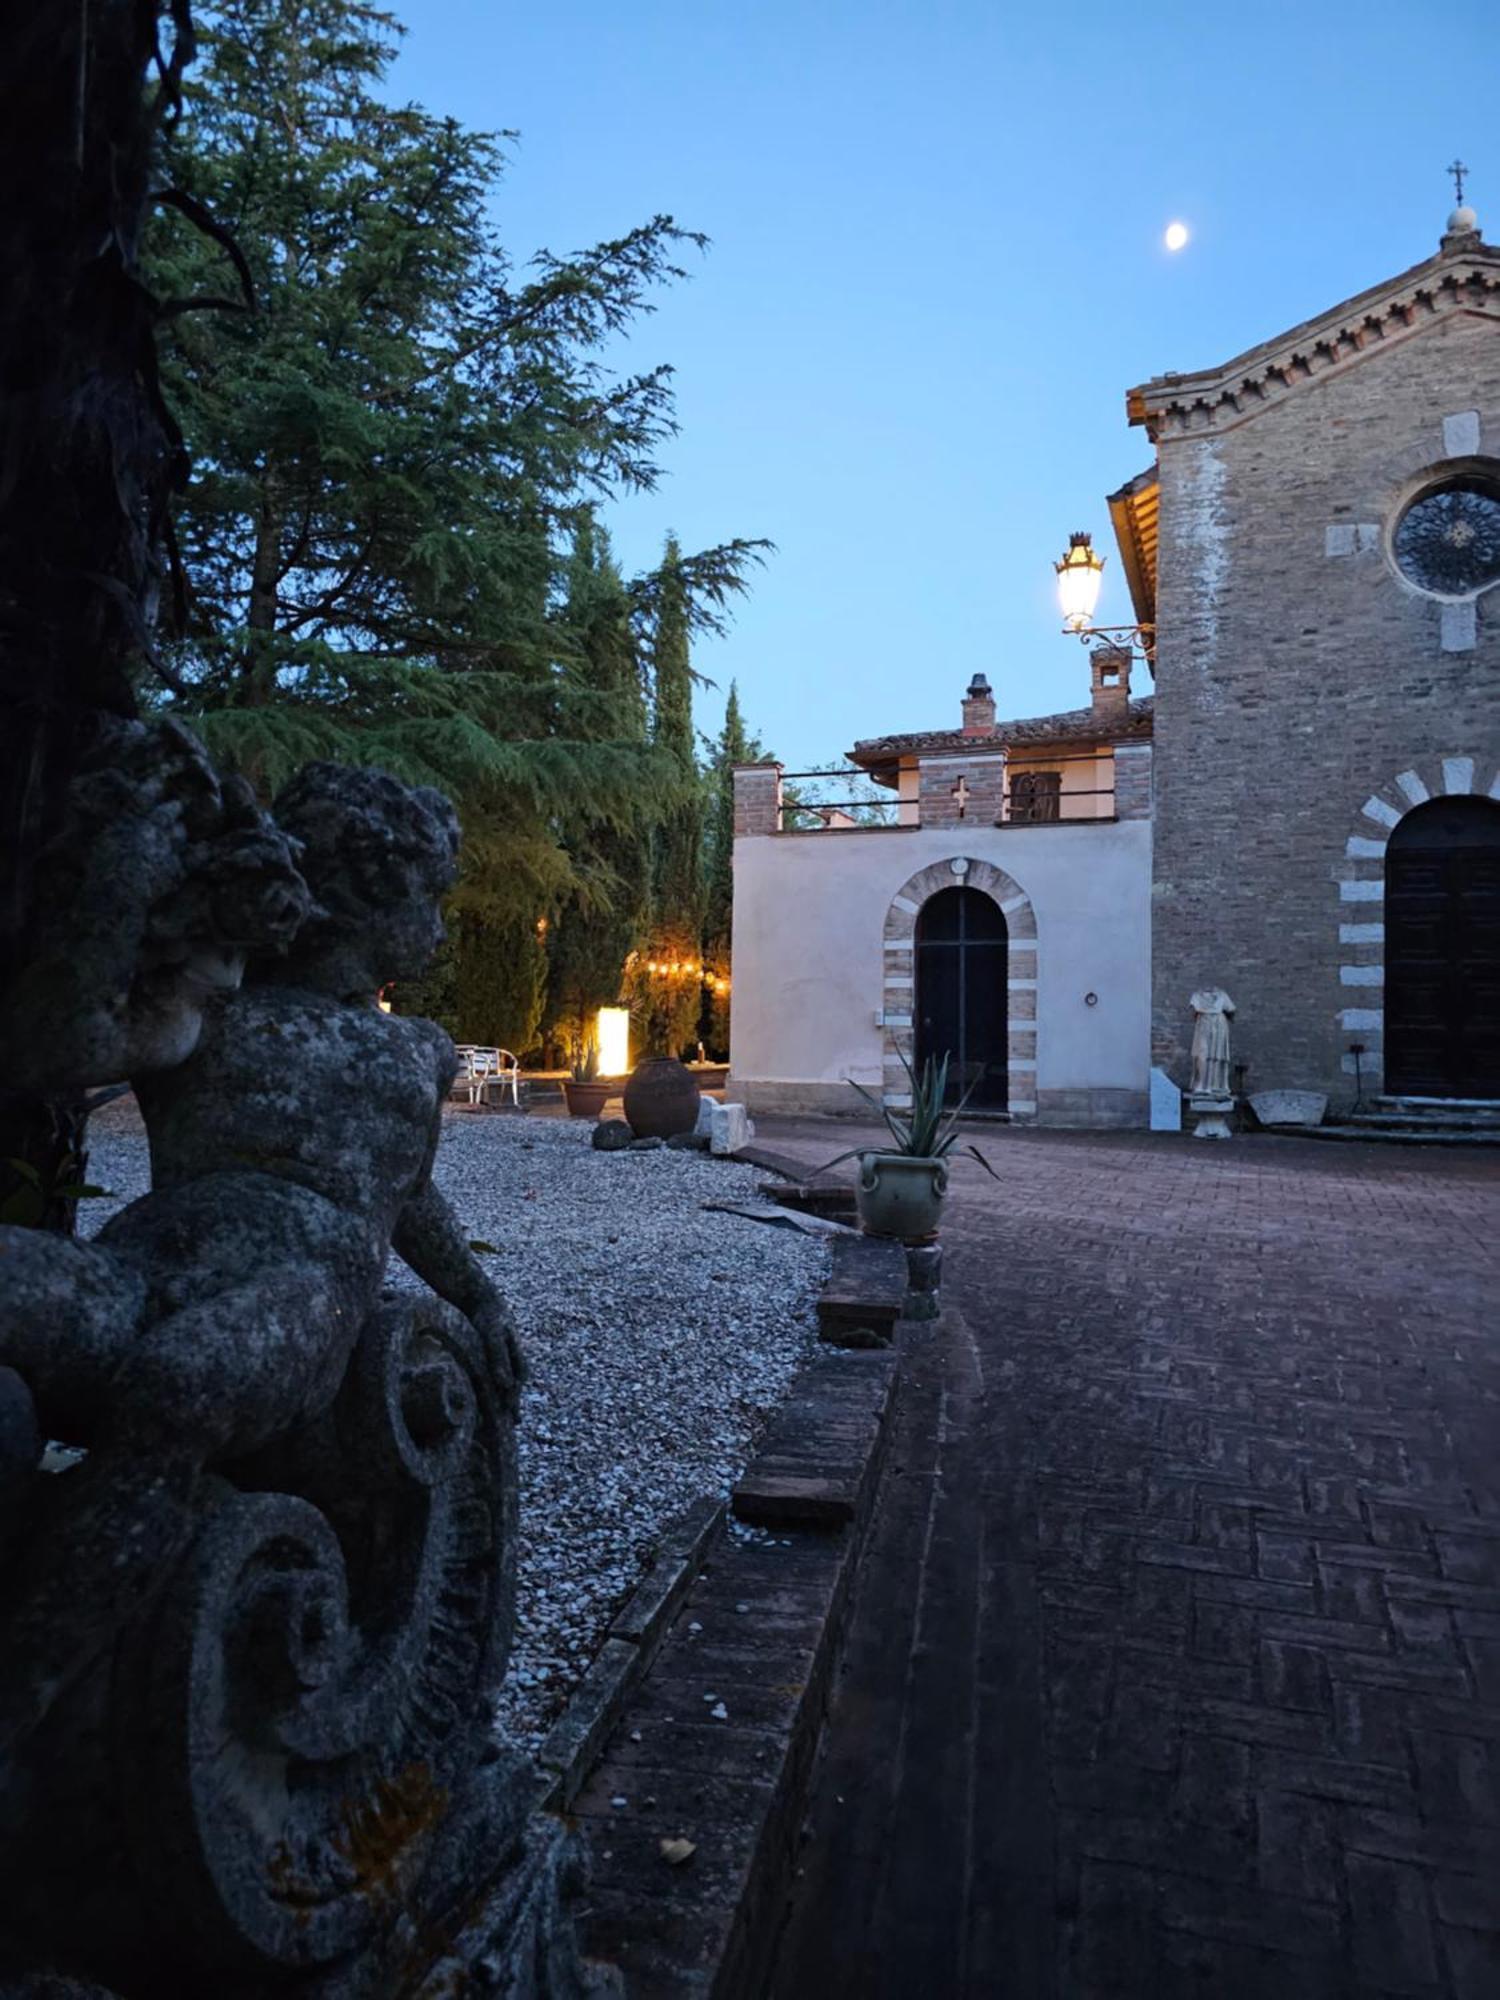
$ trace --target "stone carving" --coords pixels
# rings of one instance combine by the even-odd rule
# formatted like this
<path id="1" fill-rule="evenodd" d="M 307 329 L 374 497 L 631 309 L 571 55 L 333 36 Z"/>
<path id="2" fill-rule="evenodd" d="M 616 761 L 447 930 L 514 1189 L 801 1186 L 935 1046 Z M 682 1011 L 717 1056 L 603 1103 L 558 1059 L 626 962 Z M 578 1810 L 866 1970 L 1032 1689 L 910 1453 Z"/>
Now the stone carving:
<path id="1" fill-rule="evenodd" d="M 1327 1110 L 1328 1099 L 1325 1093 L 1296 1089 L 1278 1089 L 1253 1094 L 1248 1101 L 1261 1126 L 1315 1127 L 1321 1123 Z"/>
<path id="2" fill-rule="evenodd" d="M 1191 1049 L 1191 1095 L 1223 1098 L 1230 1095 L 1230 1023 L 1235 1011 L 1234 1002 L 1220 989 L 1202 989 L 1191 995 L 1189 1005 L 1195 1017 Z"/>
<path id="3" fill-rule="evenodd" d="M 277 799 L 273 824 L 182 729 L 123 724 L 76 784 L 67 828 L 44 864 L 50 894 L 39 951 L 0 1013 L 0 1049 L 28 1083 L 133 1081 L 150 1133 L 154 1186 L 85 1245 L 34 1229 L 0 1228 L 0 1556 L 0 1869 L 0 1973 L 42 1967 L 107 1981 L 122 1992 L 316 1993 L 321 2000 L 435 1991 L 427 1975 L 464 1934 L 492 1994 L 566 1996 L 593 1989 L 563 1914 L 582 1867 L 559 1823 L 533 1819 L 528 1769 L 489 1733 L 513 1626 L 517 1487 L 513 1427 L 520 1363 L 506 1308 L 429 1178 L 454 1051 L 434 1025 L 380 1012 L 379 987 L 422 970 L 437 939 L 459 831 L 448 801 L 375 772 L 312 765 Z M 381 1292 L 392 1246 L 431 1293 Z M 86 1448 L 65 1472 L 39 1469 L 42 1438 Z"/>
<path id="4" fill-rule="evenodd" d="M 1230 1027 L 1235 1010 L 1233 1001 L 1222 989 L 1199 989 L 1188 1001 L 1195 1017 L 1191 1053 L 1190 1105 L 1197 1117 L 1195 1136 L 1202 1138 L 1230 1138 L 1228 1116 L 1234 1105 L 1230 1084 Z"/>

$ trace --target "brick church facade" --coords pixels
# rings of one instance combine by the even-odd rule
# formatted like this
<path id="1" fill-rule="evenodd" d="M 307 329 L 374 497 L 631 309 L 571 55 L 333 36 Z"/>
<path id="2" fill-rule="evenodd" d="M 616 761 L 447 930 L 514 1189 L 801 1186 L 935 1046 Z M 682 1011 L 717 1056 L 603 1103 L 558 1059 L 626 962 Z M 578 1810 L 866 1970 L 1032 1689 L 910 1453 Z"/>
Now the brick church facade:
<path id="1" fill-rule="evenodd" d="M 1500 1097 L 1500 524 L 1500 251 L 1483 243 L 1469 211 L 1456 212 L 1434 258 L 1213 370 L 1159 377 L 1130 392 L 1127 412 L 1156 445 L 1156 465 L 1111 501 L 1138 614 L 1156 624 L 1152 920 L 1152 1062 L 1186 1082 L 1190 992 L 1219 985 L 1236 1001 L 1235 1052 L 1250 1091 L 1287 1085 L 1326 1091 L 1335 1105 L 1388 1088 L 1424 1095 Z"/>
<path id="2" fill-rule="evenodd" d="M 1109 500 L 1138 620 L 1154 633 L 1155 696 L 1131 687 L 1128 654 L 1096 650 L 1088 710 L 999 723 L 981 676 L 969 687 L 960 728 L 861 741 L 852 758 L 893 797 L 887 814 L 791 811 L 777 766 L 746 767 L 737 776 L 732 1094 L 763 1110 L 858 1110 L 850 1076 L 899 1103 L 906 1089 L 899 1053 L 965 1039 L 960 1067 L 992 1109 L 1045 1124 L 1145 1124 L 1153 1084 L 1187 1086 L 1191 992 L 1219 986 L 1235 1001 L 1234 1056 L 1242 1089 L 1313 1088 L 1338 1107 L 1383 1093 L 1500 1099 L 1500 256 L 1459 209 L 1433 258 L 1214 369 L 1157 377 L 1128 394 L 1127 413 L 1155 445 L 1155 463 Z"/>

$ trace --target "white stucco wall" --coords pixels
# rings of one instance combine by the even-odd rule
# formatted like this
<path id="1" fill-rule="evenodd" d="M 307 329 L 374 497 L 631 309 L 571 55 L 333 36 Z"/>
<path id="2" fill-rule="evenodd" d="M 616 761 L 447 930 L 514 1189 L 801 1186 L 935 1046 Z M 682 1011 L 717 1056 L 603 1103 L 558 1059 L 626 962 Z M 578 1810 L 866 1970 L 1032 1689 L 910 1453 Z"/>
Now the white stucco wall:
<path id="1" fill-rule="evenodd" d="M 882 1002 L 884 924 L 892 900 L 915 873 L 934 862 L 958 856 L 989 862 L 1009 875 L 1030 900 L 1037 926 L 1037 1082 L 1042 1122 L 1049 1122 L 1048 1093 L 1101 1093 L 1101 1122 L 1120 1122 L 1124 1092 L 1139 1095 L 1143 1118 L 1149 1075 L 1151 824 L 1143 820 L 1097 825 L 983 826 L 742 838 L 735 845 L 731 1088 L 754 1106 L 796 1108 L 799 1084 L 807 1104 L 837 1108 L 839 1088 L 850 1076 L 878 1091 L 882 1078 L 882 1034 L 876 1018 Z M 1082 1097 L 1068 1106 L 1053 1099 L 1052 1122 L 1091 1122 Z"/>

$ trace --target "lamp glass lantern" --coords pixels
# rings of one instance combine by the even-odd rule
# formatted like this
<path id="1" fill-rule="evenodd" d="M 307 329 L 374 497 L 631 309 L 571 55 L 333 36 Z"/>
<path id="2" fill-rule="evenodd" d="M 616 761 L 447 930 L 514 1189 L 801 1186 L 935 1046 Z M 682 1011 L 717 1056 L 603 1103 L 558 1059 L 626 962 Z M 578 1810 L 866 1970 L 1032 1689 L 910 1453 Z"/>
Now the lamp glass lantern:
<path id="1" fill-rule="evenodd" d="M 1089 627 L 1099 596 L 1105 559 L 1094 550 L 1090 535 L 1083 530 L 1071 534 L 1068 550 L 1054 565 L 1058 579 L 1058 592 L 1065 628 L 1076 633 L 1083 632 Z"/>

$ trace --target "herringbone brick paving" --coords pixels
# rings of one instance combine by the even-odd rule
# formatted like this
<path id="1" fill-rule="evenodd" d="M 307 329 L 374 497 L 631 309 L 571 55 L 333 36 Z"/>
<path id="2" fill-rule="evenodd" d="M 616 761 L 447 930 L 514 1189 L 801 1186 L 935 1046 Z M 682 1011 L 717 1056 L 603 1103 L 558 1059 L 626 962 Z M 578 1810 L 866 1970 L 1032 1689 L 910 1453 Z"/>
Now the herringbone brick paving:
<path id="1" fill-rule="evenodd" d="M 1006 1134 L 982 1141 L 1001 1181 L 961 1170 L 946 1230 L 949 1317 L 912 1351 L 900 1431 L 871 1543 L 810 1818 L 804 1869 L 778 1967 L 777 2000 L 847 1995 L 1275 1996 L 1500 1995 L 1500 1176 L 1488 1157 L 1259 1139 L 1214 1148 L 1155 1136 Z M 828 1157 L 828 1129 L 777 1124 L 769 1143 L 812 1160 Z"/>

